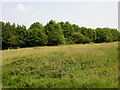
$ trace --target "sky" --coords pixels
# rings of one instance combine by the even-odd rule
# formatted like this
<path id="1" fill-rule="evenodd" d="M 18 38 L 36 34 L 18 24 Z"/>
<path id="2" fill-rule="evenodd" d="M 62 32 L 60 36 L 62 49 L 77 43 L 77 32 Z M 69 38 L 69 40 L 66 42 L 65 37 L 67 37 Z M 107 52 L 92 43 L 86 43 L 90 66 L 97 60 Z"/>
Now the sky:
<path id="1" fill-rule="evenodd" d="M 44 25 L 51 20 L 51 19 L 57 21 L 55 22 L 65 21 L 63 22 L 69 21 L 70 23 L 79 25 L 81 27 L 83 26 L 89 28 L 98 28 L 98 27 L 102 28 L 106 27 L 113 28 L 118 28 L 118 2 L 109 1 L 103 2 L 94 2 L 96 1 L 88 2 L 89 1 L 83 2 L 55 2 L 54 0 L 50 2 L 21 2 L 23 1 L 19 2 L 7 2 L 7 0 L 6 0 L 0 4 L 0 11 L 2 12 L 0 15 L 0 21 L 4 21 L 5 22 L 9 21 L 9 22 L 18 24 L 27 26 L 28 29 L 30 25 L 35 22 L 39 22 L 43 24 Z"/>

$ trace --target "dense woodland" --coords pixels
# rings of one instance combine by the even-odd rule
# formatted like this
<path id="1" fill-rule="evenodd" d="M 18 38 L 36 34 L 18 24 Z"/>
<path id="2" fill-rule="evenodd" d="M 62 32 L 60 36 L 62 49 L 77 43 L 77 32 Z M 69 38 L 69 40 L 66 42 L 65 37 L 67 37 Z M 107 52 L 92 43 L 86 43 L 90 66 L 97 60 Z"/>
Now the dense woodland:
<path id="1" fill-rule="evenodd" d="M 94 43 L 111 42 L 120 40 L 120 38 L 118 38 L 120 35 L 120 31 L 119 33 L 117 29 L 103 28 L 98 28 L 94 29 L 83 27 L 79 27 L 79 26 L 75 24 L 71 24 L 70 22 L 55 22 L 54 20 L 50 20 L 45 26 L 38 22 L 33 23 L 27 30 L 26 27 L 27 26 L 21 25 L 12 24 L 9 22 L 0 22 L 0 25 L 2 25 L 2 49 L 15 48 L 29 47 L 40 46 L 54 46 L 62 44 L 82 44 L 89 43 L 93 42 Z"/>

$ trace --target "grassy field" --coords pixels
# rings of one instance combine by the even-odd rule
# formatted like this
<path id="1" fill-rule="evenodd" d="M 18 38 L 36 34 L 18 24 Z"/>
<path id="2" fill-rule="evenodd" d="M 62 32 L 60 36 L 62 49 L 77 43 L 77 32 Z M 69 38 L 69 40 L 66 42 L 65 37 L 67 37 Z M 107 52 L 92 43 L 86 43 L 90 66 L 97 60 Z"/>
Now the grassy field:
<path id="1" fill-rule="evenodd" d="M 42 47 L 24 48 L 20 49 L 4 50 L 2 52 L 2 74 L 3 74 L 2 78 L 3 88 L 117 88 L 118 86 L 118 44 L 119 43 L 115 42 L 114 43 L 110 43 L 92 44 L 84 44 L 74 45 L 60 46 Z"/>

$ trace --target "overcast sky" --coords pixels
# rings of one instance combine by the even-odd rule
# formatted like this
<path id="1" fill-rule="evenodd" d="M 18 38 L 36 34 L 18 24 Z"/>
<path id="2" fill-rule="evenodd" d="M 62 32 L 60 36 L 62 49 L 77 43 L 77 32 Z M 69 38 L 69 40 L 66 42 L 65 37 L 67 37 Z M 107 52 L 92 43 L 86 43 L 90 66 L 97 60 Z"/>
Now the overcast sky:
<path id="1" fill-rule="evenodd" d="M 44 25 L 49 21 L 52 19 L 58 22 L 63 21 L 70 21 L 70 23 L 79 25 L 80 27 L 83 26 L 90 28 L 95 28 L 102 27 L 100 28 L 107 27 L 114 28 L 118 28 L 118 2 L 2 2 L 2 10 L 0 9 L 2 12 L 2 19 L 0 16 L 0 21 L 8 21 L 12 23 L 17 23 L 21 25 L 24 25 L 28 27 L 33 23 L 36 22 L 40 22 Z M 1 4 L 0 7 L 1 9 Z"/>

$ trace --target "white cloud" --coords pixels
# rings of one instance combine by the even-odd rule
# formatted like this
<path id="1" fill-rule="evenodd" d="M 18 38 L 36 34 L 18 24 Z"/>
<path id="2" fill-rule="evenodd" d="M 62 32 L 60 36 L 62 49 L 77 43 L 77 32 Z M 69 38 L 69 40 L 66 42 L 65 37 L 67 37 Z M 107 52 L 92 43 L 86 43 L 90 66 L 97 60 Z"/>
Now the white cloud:
<path id="1" fill-rule="evenodd" d="M 16 6 L 17 10 L 24 11 L 26 11 L 28 8 L 22 4 L 19 4 Z"/>

